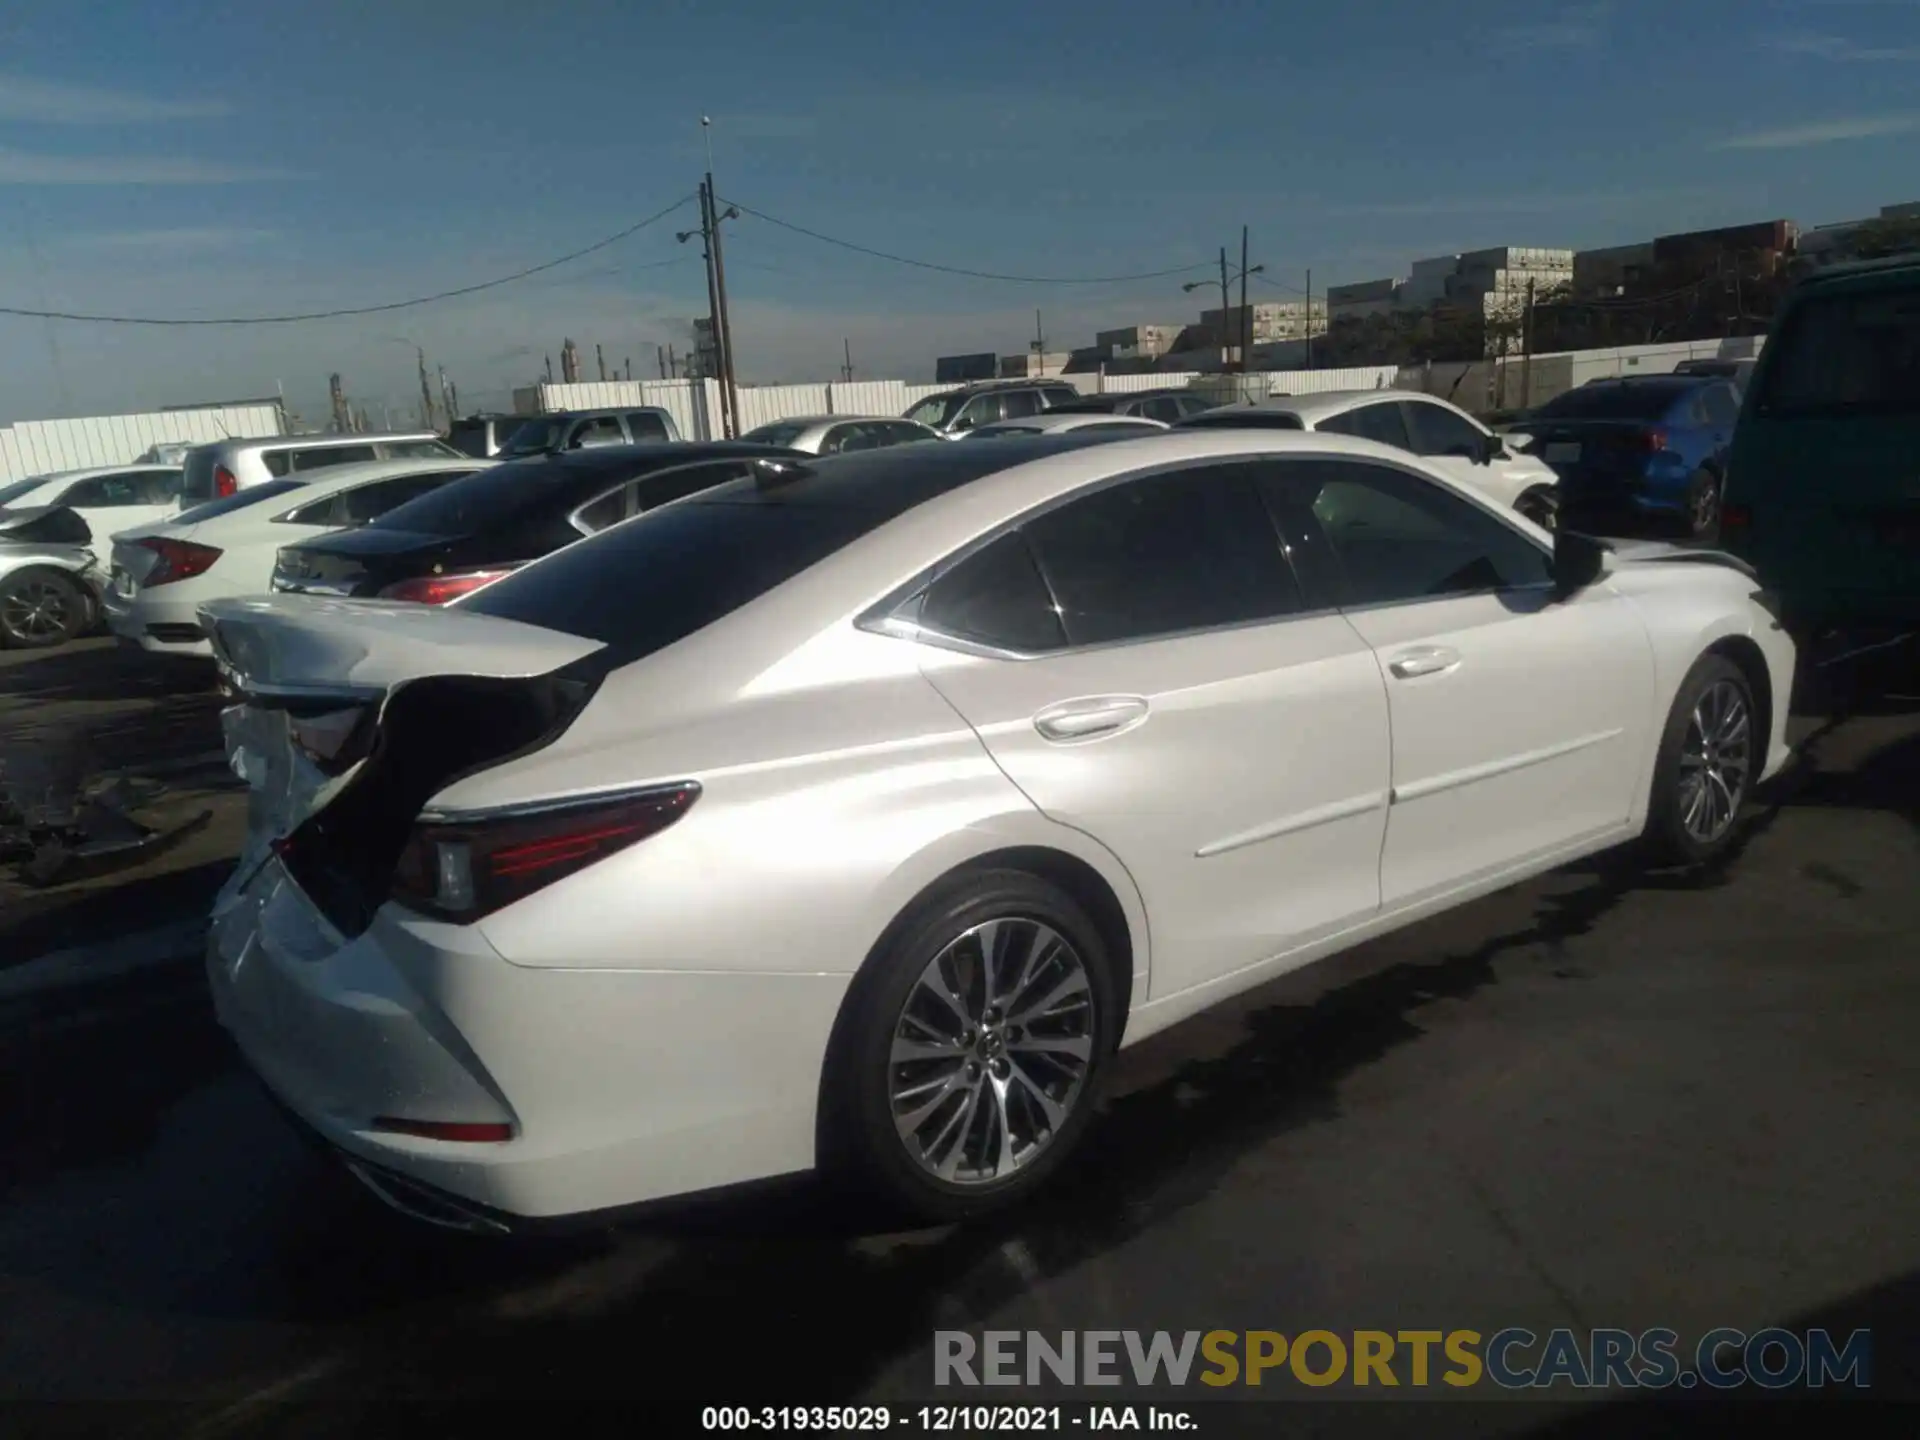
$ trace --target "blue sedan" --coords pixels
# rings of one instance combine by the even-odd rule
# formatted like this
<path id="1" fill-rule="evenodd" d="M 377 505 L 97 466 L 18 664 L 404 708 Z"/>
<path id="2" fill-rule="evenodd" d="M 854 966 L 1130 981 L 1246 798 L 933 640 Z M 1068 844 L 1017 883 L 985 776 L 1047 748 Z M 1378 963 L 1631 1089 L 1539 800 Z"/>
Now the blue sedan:
<path id="1" fill-rule="evenodd" d="M 1695 538 L 1711 537 L 1717 530 L 1726 459 L 1739 409 L 1739 393 L 1727 379 L 1709 376 L 1665 375 L 1594 381 L 1559 395 L 1514 427 L 1529 436 L 1526 448 L 1558 474 L 1562 524 L 1590 528 L 1633 521 L 1677 524 Z"/>

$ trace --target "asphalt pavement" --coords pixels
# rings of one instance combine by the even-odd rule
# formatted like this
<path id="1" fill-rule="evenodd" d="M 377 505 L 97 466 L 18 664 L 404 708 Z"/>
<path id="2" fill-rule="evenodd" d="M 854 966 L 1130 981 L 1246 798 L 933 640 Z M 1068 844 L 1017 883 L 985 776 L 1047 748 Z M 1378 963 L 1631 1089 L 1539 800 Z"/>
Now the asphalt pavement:
<path id="1" fill-rule="evenodd" d="M 657 1402 L 697 1426 L 697 1405 L 766 1400 L 919 1403 L 931 1397 L 935 1330 L 1441 1329 L 1668 1326 L 1690 1338 L 1716 1326 L 1872 1328 L 1874 1394 L 1920 1399 L 1920 946 L 1920 700 L 1892 695 L 1797 722 L 1804 762 L 1749 812 L 1736 853 L 1705 875 L 1643 875 L 1607 856 L 1518 887 L 1264 988 L 1128 1051 L 1084 1152 L 1037 1204 L 995 1222 L 904 1235 L 872 1233 L 857 1207 L 808 1182 L 686 1208 L 609 1236 L 530 1246 L 449 1235 L 397 1218 L 298 1142 L 226 1046 L 193 965 L 172 964 L 0 1000 L 0 1431 L 228 1435 L 445 1433 L 470 1402 L 550 1416 L 612 1397 L 642 1410 Z M 1483 1433 L 1649 1433 L 1629 1401 L 1562 1389 L 1542 1397 L 1443 1412 Z M 1266 1398 L 1261 1433 L 1442 1433 L 1436 1418 L 1359 1395 L 1311 1400 Z M 187 913 L 220 867 L 207 860 L 146 880 L 154 912 Z"/>

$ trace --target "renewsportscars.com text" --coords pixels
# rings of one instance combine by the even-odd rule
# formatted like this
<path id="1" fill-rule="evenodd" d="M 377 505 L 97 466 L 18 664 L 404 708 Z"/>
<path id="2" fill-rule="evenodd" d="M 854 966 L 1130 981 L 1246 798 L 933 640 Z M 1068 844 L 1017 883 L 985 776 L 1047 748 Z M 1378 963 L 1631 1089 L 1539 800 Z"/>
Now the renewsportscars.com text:
<path id="1" fill-rule="evenodd" d="M 1236 1331 L 935 1332 L 934 1379 L 937 1386 L 1138 1385 L 1365 1387 L 1634 1388 L 1778 1389 L 1870 1386 L 1871 1331 L 1857 1330 L 1841 1338 L 1825 1331 L 1714 1329 L 1686 1351 L 1672 1329 L 1557 1329 L 1541 1334 L 1514 1326 L 1485 1335 L 1474 1330 Z"/>

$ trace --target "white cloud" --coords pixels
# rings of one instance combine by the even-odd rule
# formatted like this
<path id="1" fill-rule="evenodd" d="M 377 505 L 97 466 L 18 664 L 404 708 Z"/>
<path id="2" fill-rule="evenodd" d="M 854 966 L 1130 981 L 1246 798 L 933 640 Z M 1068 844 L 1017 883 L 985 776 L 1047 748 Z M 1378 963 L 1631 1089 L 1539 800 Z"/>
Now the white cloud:
<path id="1" fill-rule="evenodd" d="M 1909 133 L 1920 129 L 1920 114 L 1908 113 L 1838 119 L 1754 132 L 1721 140 L 1710 147 L 1717 150 L 1773 150 L 1803 148 L 1818 145 Z"/>
<path id="2" fill-rule="evenodd" d="M 212 185 L 250 182 L 285 178 L 284 172 L 189 157 L 48 155 L 0 148 L 0 184 L 64 186 L 171 185 Z"/>
<path id="3" fill-rule="evenodd" d="M 1493 31 L 1487 39 L 1491 47 L 1506 54 L 1546 50 L 1586 48 L 1598 45 L 1604 37 L 1607 7 L 1603 5 L 1584 5 L 1566 8 L 1550 20 L 1504 27 Z"/>
<path id="4" fill-rule="evenodd" d="M 1842 63 L 1911 62 L 1920 60 L 1920 46 L 1864 46 L 1843 37 L 1817 34 L 1789 34 L 1770 37 L 1764 42 L 1768 48 L 1788 54 L 1807 56 Z"/>
<path id="5" fill-rule="evenodd" d="M 220 116 L 229 113 L 230 107 L 220 101 L 159 99 L 123 91 L 60 83 L 16 75 L 0 75 L 0 119 L 59 125 L 106 125 Z"/>

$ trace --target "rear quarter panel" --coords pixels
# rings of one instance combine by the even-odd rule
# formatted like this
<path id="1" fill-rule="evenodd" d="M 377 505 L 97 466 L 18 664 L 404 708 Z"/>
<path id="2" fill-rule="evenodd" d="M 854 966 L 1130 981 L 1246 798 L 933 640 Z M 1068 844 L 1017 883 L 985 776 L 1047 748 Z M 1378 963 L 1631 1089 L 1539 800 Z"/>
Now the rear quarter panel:
<path id="1" fill-rule="evenodd" d="M 973 732 L 919 673 L 916 646 L 845 625 L 723 695 L 701 685 L 699 653 L 683 646 L 616 674 L 553 748 L 457 784 L 434 801 L 441 808 L 468 808 L 627 784 L 696 779 L 704 788 L 700 799 L 674 827 L 480 923 L 487 938 L 512 964 L 543 967 L 853 974 L 894 919 L 928 886 L 959 865 L 1010 847 L 1039 846 L 1072 854 L 1103 876 L 1127 915 L 1141 994 L 1147 962 L 1147 918 L 1126 869 L 1092 838 L 1042 817 L 999 770 Z"/>

